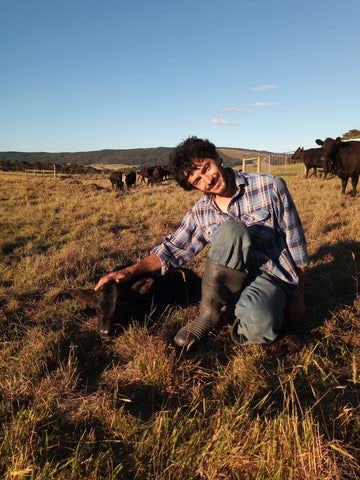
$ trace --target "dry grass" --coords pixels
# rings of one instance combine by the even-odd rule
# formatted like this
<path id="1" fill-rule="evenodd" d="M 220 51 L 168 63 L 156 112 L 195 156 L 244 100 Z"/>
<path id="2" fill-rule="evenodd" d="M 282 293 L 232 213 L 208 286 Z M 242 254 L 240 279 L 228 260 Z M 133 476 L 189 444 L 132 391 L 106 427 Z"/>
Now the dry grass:
<path id="1" fill-rule="evenodd" d="M 306 283 L 308 345 L 301 353 L 269 350 L 261 346 L 237 347 L 231 343 L 227 327 L 192 354 L 176 351 L 171 340 L 178 327 L 197 314 L 197 307 L 173 313 L 156 322 L 135 323 L 112 341 L 102 342 L 96 332 L 96 318 L 74 301 L 51 302 L 52 294 L 67 287 L 93 287 L 100 277 L 118 265 L 138 260 L 177 226 L 183 215 L 199 196 L 197 192 L 185 193 L 168 181 L 159 187 L 141 187 L 121 194 L 111 193 L 109 181 L 101 176 L 90 178 L 45 179 L 0 176 L 1 231 L 0 298 L 1 343 L 0 358 L 1 416 L 0 451 L 0 475 L 5 479 L 173 479 L 179 477 L 186 479 L 354 479 L 360 476 L 360 422 L 359 399 L 360 369 L 360 304 L 359 293 L 360 245 L 358 224 L 360 199 L 340 196 L 340 180 L 305 179 L 301 176 L 286 179 L 302 218 L 308 241 L 310 260 Z M 206 250 L 188 266 L 201 274 Z"/>

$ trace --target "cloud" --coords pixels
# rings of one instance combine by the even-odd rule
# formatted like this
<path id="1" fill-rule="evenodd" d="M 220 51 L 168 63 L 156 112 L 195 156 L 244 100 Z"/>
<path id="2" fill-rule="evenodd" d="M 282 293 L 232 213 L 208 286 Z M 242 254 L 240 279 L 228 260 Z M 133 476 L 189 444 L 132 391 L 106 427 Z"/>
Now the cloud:
<path id="1" fill-rule="evenodd" d="M 252 111 L 248 109 L 228 108 L 224 108 L 226 109 L 216 109 L 216 111 L 224 113 L 235 113 L 239 112 L 246 113 L 251 113 Z"/>
<path id="2" fill-rule="evenodd" d="M 270 103 L 258 102 L 253 105 L 256 107 L 265 107 L 277 105 L 277 103 Z"/>
<path id="3" fill-rule="evenodd" d="M 250 87 L 251 90 L 256 91 L 260 90 L 264 91 L 273 90 L 271 89 L 275 89 L 279 88 L 275 85 L 264 85 L 260 87 Z"/>
<path id="4" fill-rule="evenodd" d="M 235 122 L 231 122 L 221 119 L 214 118 L 211 120 L 211 124 L 218 125 L 237 125 L 239 124 Z"/>

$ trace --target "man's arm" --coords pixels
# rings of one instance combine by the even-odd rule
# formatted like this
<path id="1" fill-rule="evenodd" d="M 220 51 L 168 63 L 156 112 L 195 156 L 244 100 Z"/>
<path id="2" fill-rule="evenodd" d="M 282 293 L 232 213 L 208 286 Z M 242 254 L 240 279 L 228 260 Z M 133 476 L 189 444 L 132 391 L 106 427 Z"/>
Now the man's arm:
<path id="1" fill-rule="evenodd" d="M 133 277 L 142 275 L 156 271 L 161 269 L 161 262 L 159 257 L 156 254 L 152 253 L 151 254 L 135 264 L 131 266 L 124 269 L 113 272 L 101 278 L 95 287 L 95 291 L 96 291 L 109 281 L 115 281 L 118 283 L 124 283 L 128 281 Z"/>

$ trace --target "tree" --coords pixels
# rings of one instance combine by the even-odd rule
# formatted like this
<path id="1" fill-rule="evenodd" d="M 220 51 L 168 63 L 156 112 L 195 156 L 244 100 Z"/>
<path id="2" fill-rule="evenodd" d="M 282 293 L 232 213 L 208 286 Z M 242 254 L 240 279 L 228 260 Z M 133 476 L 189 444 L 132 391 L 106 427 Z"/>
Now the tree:
<path id="1" fill-rule="evenodd" d="M 353 139 L 360 138 L 360 131 L 356 129 L 351 129 L 353 130 L 349 130 L 347 133 L 343 134 L 342 139 L 344 140 L 348 140 Z"/>

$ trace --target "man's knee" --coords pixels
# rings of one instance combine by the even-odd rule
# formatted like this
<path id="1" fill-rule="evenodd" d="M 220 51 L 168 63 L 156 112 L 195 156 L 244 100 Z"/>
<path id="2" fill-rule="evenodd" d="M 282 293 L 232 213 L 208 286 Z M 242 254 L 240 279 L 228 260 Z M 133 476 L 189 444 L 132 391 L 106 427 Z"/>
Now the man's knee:
<path id="1" fill-rule="evenodd" d="M 263 343 L 267 343 L 276 339 L 281 331 L 283 320 L 286 301 L 286 296 L 282 289 L 278 288 L 272 288 L 269 282 L 268 289 L 264 290 L 250 286 L 243 292 L 235 309 L 235 315 L 237 319 L 234 324 L 233 331 L 233 339 L 244 337 L 243 344 Z"/>
<path id="2" fill-rule="evenodd" d="M 236 319 L 234 323 L 232 337 L 236 342 L 244 345 L 257 344 L 265 344 L 275 340 L 278 336 L 280 332 L 280 327 L 275 329 L 274 320 L 272 317 L 267 319 L 263 318 L 260 324 L 258 316 L 247 315 Z M 237 342 L 235 338 L 239 339 Z"/>
<path id="3" fill-rule="evenodd" d="M 249 235 L 247 227 L 243 223 L 234 221 L 226 221 L 219 226 L 216 231 L 213 237 L 212 243 L 217 242 L 222 242 L 236 241 L 240 238 L 246 237 L 245 238 L 249 237 L 248 243 L 251 244 Z"/>
<path id="4" fill-rule="evenodd" d="M 245 268 L 249 260 L 251 242 L 247 227 L 240 222 L 228 221 L 220 225 L 213 236 L 212 243 L 209 253 L 209 257 L 214 261 L 238 270 Z"/>

